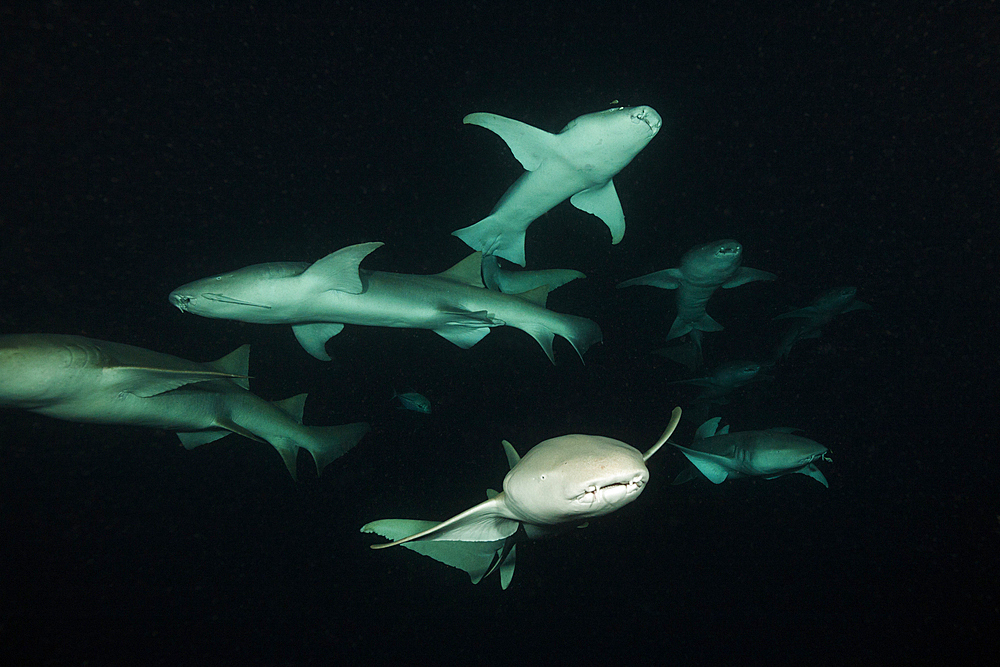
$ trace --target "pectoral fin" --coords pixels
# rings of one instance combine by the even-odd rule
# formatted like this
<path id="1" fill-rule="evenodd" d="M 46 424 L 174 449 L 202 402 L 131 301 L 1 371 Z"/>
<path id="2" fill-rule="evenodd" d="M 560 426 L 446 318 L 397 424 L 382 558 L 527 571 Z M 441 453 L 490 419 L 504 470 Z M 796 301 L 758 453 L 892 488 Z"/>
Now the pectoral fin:
<path id="1" fill-rule="evenodd" d="M 534 171 L 540 166 L 545 157 L 552 152 L 551 145 L 553 138 L 551 134 L 522 122 L 490 113 L 479 112 L 470 114 L 463 119 L 463 123 L 477 125 L 495 133 L 503 139 L 510 149 L 515 157 L 527 171 Z"/>
<path id="2" fill-rule="evenodd" d="M 579 209 L 597 216 L 606 224 L 612 234 L 612 244 L 618 244 L 622 239 L 625 232 L 625 220 L 621 205 L 612 180 L 608 180 L 603 186 L 584 190 L 573 195 L 570 199 L 571 203 Z"/>
<path id="3" fill-rule="evenodd" d="M 824 487 L 829 488 L 829 484 L 823 473 L 813 464 L 810 464 L 796 472 L 809 476 L 824 485 Z"/>
<path id="4" fill-rule="evenodd" d="M 770 272 L 744 267 L 740 267 L 732 277 L 721 286 L 724 288 L 733 288 L 753 281 L 764 280 L 774 280 L 778 277 Z"/>
<path id="5" fill-rule="evenodd" d="M 387 544 L 371 545 L 374 550 L 405 544 L 414 541 L 450 541 L 488 542 L 505 539 L 516 532 L 519 523 L 505 507 L 502 492 L 493 497 L 443 522 L 428 526 L 421 530 Z M 375 532 L 385 535 L 374 528 L 384 526 L 384 521 L 370 523 L 362 528 L 362 532 Z M 386 520 L 392 522 L 398 520 Z"/>
<path id="6" fill-rule="evenodd" d="M 328 340 L 343 330 L 345 324 L 335 323 L 315 323 L 292 326 L 293 331 L 297 339 L 305 350 L 311 355 L 320 360 L 330 362 L 331 358 L 325 349 L 325 345 Z"/>
<path id="7" fill-rule="evenodd" d="M 716 484 L 721 483 L 726 480 L 732 471 L 725 465 L 726 458 L 694 450 L 678 445 L 671 443 L 680 450 L 697 469 L 711 481 Z"/>
<path id="8" fill-rule="evenodd" d="M 679 268 L 671 268 L 652 273 L 622 282 L 617 285 L 618 288 L 640 285 L 645 285 L 658 287 L 664 289 L 676 289 L 681 286 L 683 279 L 683 274 Z"/>
<path id="9" fill-rule="evenodd" d="M 491 569 L 490 567 L 505 544 L 505 540 L 482 542 L 444 541 L 422 541 L 408 542 L 402 545 L 411 550 L 468 573 L 473 584 L 478 583 Z M 416 532 L 422 532 L 438 524 L 428 521 L 397 519 L 390 519 L 372 522 L 362 527 L 360 532 L 377 534 L 392 540 Z"/>

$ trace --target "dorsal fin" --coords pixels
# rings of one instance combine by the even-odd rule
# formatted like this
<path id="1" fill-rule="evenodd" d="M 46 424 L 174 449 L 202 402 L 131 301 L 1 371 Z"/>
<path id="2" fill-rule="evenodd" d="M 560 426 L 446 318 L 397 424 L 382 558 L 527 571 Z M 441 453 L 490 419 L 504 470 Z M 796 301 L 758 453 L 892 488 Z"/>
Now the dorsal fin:
<path id="1" fill-rule="evenodd" d="M 273 402 L 273 404 L 301 425 L 304 411 L 304 406 L 308 393 L 303 393 L 289 398 Z"/>
<path id="2" fill-rule="evenodd" d="M 360 278 L 359 265 L 366 256 L 384 244 L 380 242 L 370 242 L 348 246 L 330 254 L 312 264 L 299 276 L 300 280 L 308 281 L 317 291 L 335 290 L 359 295 L 363 290 L 363 285 Z"/>
<path id="3" fill-rule="evenodd" d="M 525 300 L 540 306 L 544 308 L 546 305 L 547 297 L 550 290 L 549 285 L 542 285 L 536 288 L 516 295 L 518 297 Z"/>
<path id="4" fill-rule="evenodd" d="M 242 346 L 225 356 L 215 361 L 205 364 L 218 371 L 236 376 L 240 376 L 231 378 L 233 382 L 245 389 L 249 389 L 248 374 L 250 344 Z"/>
<path id="5" fill-rule="evenodd" d="M 716 435 L 719 422 L 721 421 L 721 417 L 717 417 L 708 420 L 698 427 L 693 440 L 697 440 L 712 437 Z"/>
<path id="6" fill-rule="evenodd" d="M 482 279 L 482 253 L 478 251 L 471 254 L 447 270 L 435 275 L 439 278 L 477 287 L 481 288 L 485 288 Z"/>

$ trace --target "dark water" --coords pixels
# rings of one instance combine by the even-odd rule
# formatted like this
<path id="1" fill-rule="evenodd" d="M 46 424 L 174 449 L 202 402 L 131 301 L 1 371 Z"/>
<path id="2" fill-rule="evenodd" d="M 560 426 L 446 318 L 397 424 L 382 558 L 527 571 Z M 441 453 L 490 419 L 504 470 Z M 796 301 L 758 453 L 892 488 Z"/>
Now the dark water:
<path id="1" fill-rule="evenodd" d="M 232 437 L 188 453 L 169 432 L 67 423 L 8 409 L 0 417 L 0 645 L 10 664 L 334 664 L 348 660 L 454 663 L 595 662 L 898 664 L 933 659 L 989 665 L 991 637 L 999 630 L 996 415 L 998 72 L 998 16 L 994 3 L 931 3 L 915 14 L 867 3 L 808 3 L 780 12 L 746 3 L 554 4 L 508 12 L 489 2 L 431 11 L 419 3 L 234 4 L 52 2 L 0 7 L 0 304 L 0 332 L 55 332 L 125 342 L 197 360 L 212 360 L 249 341 L 255 392 L 272 400 L 307 391 L 306 424 L 370 420 L 374 432 L 323 474 L 292 483 L 272 448 Z M 266 260 L 312 261 L 348 244 L 377 240 L 386 244 L 364 262 L 368 269 L 435 274 L 463 258 L 468 249 L 449 233 L 484 216 L 521 169 L 497 136 L 460 123 L 473 110 L 500 113 L 552 131 L 615 100 L 657 108 L 665 127 L 615 180 L 629 224 L 623 243 L 613 247 L 602 223 L 564 204 L 536 222 L 527 233 L 529 267 L 575 267 L 589 276 L 551 294 L 550 308 L 595 319 L 605 332 L 582 366 L 566 342 L 556 342 L 556 367 L 522 331 L 500 328 L 466 352 L 428 331 L 348 328 L 328 345 L 336 361 L 325 365 L 302 352 L 289 329 L 209 320 L 179 313 L 165 299 L 172 288 L 196 278 Z M 644 449 L 659 435 L 673 406 L 690 402 L 682 369 L 655 355 L 673 317 L 671 294 L 650 288 L 615 291 L 620 280 L 671 266 L 691 245 L 732 237 L 745 244 L 745 264 L 780 277 L 716 294 L 709 309 L 726 330 L 705 337 L 708 363 L 764 355 L 781 333 L 770 319 L 837 285 L 852 285 L 873 308 L 834 319 L 821 340 L 801 342 L 770 383 L 750 386 L 714 412 L 737 430 L 795 425 L 833 450 L 829 491 L 805 477 L 669 486 L 686 461 L 665 449 L 651 461 L 652 483 L 637 502 L 583 531 L 519 547 L 517 574 L 505 593 L 493 577 L 473 587 L 464 574 L 402 549 L 373 553 L 359 526 L 386 516 L 443 519 L 477 502 L 504 477 L 503 437 L 525 450 L 547 437 L 574 432 L 606 434 Z M 430 416 L 395 410 L 391 392 L 413 388 L 433 400 Z M 683 420 L 678 439 L 688 442 L 699 422 Z"/>

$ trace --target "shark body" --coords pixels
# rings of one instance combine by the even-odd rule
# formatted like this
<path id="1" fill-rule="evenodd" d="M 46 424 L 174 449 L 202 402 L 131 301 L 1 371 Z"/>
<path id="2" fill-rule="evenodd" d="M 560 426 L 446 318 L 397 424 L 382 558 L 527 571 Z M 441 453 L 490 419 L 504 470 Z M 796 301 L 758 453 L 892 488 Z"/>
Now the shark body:
<path id="1" fill-rule="evenodd" d="M 690 333 L 695 346 L 695 353 L 699 364 L 701 357 L 701 332 L 719 331 L 724 328 L 706 313 L 707 302 L 718 288 L 733 288 L 753 281 L 764 280 L 774 280 L 777 276 L 768 272 L 741 266 L 742 256 L 742 245 L 734 240 L 721 240 L 704 244 L 691 249 L 683 255 L 679 267 L 659 271 L 619 283 L 618 288 L 641 285 L 677 290 L 676 300 L 678 313 L 667 335 L 668 341 Z"/>
<path id="2" fill-rule="evenodd" d="M 799 341 L 821 337 L 822 328 L 838 315 L 860 309 L 871 310 L 872 306 L 856 299 L 857 289 L 851 285 L 829 289 L 819 295 L 810 306 L 779 315 L 773 320 L 790 319 L 796 320 L 785 332 L 775 351 L 773 359 L 777 361 L 786 359 L 794 345 Z"/>
<path id="3" fill-rule="evenodd" d="M 503 492 L 487 491 L 487 500 L 443 522 L 390 519 L 371 522 L 362 527 L 362 532 L 379 534 L 394 542 L 371 546 L 377 549 L 400 545 L 467 572 L 475 583 L 495 569 L 500 569 L 502 586 L 505 590 L 513 575 L 516 535 L 522 533 L 530 539 L 548 536 L 618 510 L 638 497 L 650 477 L 645 462 L 667 441 L 680 420 L 681 410 L 675 407 L 668 426 L 657 443 L 644 453 L 620 441 L 605 437 L 573 434 L 550 439 L 538 444 L 520 458 L 509 442 L 503 442 L 510 469 L 503 482 Z"/>
<path id="4" fill-rule="evenodd" d="M 375 242 L 348 246 L 314 263 L 286 262 L 259 264 L 190 283 L 173 291 L 169 298 L 180 310 L 208 317 L 269 324 L 289 324 L 305 350 L 320 360 L 331 360 L 324 344 L 347 324 L 430 329 L 460 347 L 469 349 L 487 335 L 492 327 L 507 325 L 519 328 L 534 337 L 554 364 L 553 341 L 555 334 L 566 338 L 580 355 L 602 338 L 598 325 L 584 318 L 556 313 L 545 308 L 548 289 L 544 286 L 522 295 L 509 295 L 486 289 L 481 278 L 481 253 L 474 253 L 445 272 L 433 275 L 410 275 L 359 269 L 360 261 L 382 244 Z"/>
<path id="5" fill-rule="evenodd" d="M 777 428 L 761 431 L 749 431 L 730 433 L 728 425 L 718 430 L 719 418 L 712 418 L 698 428 L 690 448 L 671 443 L 685 455 L 696 470 L 717 485 L 727 479 L 749 476 L 771 479 L 788 474 L 798 473 L 806 475 L 829 487 L 828 482 L 814 462 L 818 460 L 826 460 L 827 448 L 819 443 L 790 433 L 797 429 Z M 688 469 L 675 479 L 674 484 L 686 482 L 695 477 L 694 470 Z"/>
<path id="6" fill-rule="evenodd" d="M 512 270 L 504 269 L 500 267 L 496 256 L 482 255 L 482 275 L 484 284 L 490 289 L 500 291 L 509 294 L 521 294 L 545 286 L 550 292 L 573 280 L 587 277 L 582 272 L 568 269 Z"/>
<path id="7" fill-rule="evenodd" d="M 521 122 L 490 113 L 473 113 L 463 119 L 463 123 L 481 126 L 494 132 L 502 138 L 526 171 L 503 195 L 488 217 L 471 226 L 455 231 L 454 235 L 485 255 L 494 255 L 525 266 L 524 241 L 527 228 L 535 219 L 568 198 L 575 207 L 599 217 L 609 227 L 614 245 L 623 238 L 625 227 L 624 215 L 612 179 L 623 168 L 643 149 L 661 128 L 661 117 L 648 105 L 629 108 L 616 108 L 577 117 L 556 135 Z"/>
<path id="8" fill-rule="evenodd" d="M 740 360 L 728 363 L 719 366 L 706 376 L 684 380 L 675 381 L 667 384 L 688 384 L 703 388 L 694 401 L 722 404 L 729 403 L 726 395 L 741 387 L 768 377 L 760 373 L 765 367 L 756 362 Z"/>
<path id="9" fill-rule="evenodd" d="M 305 427 L 301 423 L 305 394 L 272 404 L 247 390 L 248 345 L 213 363 L 199 363 L 129 345 L 69 335 L 42 334 L 0 335 L 0 406 L 20 408 L 59 419 L 80 422 L 136 425 L 176 431 L 188 450 L 233 433 L 271 444 L 278 451 L 294 479 L 296 475 L 296 460 L 299 449 L 307 449 L 315 460 L 317 473 L 356 444 L 370 428 L 365 422 L 331 427 Z"/>

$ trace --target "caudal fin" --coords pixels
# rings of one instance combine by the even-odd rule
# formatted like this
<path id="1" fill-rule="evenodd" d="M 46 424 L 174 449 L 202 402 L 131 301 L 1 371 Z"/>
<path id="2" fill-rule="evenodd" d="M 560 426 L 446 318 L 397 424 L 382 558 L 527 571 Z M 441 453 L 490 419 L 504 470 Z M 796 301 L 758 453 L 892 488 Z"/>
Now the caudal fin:
<path id="1" fill-rule="evenodd" d="M 306 449 L 312 456 L 316 465 L 317 477 L 321 475 L 324 468 L 358 444 L 362 437 L 370 431 L 370 424 L 363 422 L 323 427 L 305 427 L 308 437 L 297 443 L 286 438 L 282 443 L 271 442 L 281 456 L 293 480 L 297 480 L 297 457 L 299 449 Z"/>
<path id="2" fill-rule="evenodd" d="M 552 363 L 556 363 L 553 348 L 554 335 L 559 335 L 566 339 L 574 348 L 582 361 L 585 353 L 592 345 L 603 340 L 601 329 L 595 322 L 582 317 L 553 313 L 554 318 L 546 322 L 510 323 L 531 335 L 541 346 Z"/>
<path id="3" fill-rule="evenodd" d="M 473 249 L 481 251 L 485 255 L 496 255 L 521 266 L 525 265 L 524 243 L 525 239 L 525 229 L 512 229 L 505 224 L 503 220 L 496 215 L 491 215 L 477 223 L 455 231 L 453 235 L 459 238 Z"/>

